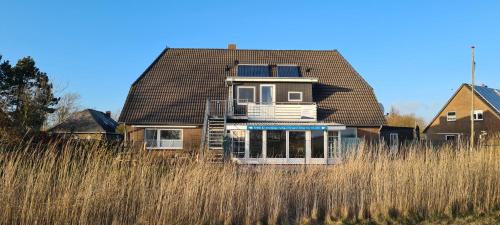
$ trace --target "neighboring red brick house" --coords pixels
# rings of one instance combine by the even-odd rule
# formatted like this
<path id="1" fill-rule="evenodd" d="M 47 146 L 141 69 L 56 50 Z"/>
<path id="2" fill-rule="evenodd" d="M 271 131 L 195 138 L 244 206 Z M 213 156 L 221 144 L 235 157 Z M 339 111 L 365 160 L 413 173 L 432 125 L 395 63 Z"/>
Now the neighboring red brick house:
<path id="1" fill-rule="evenodd" d="M 300 164 L 304 163 L 325 164 L 337 157 L 343 146 L 357 142 L 359 138 L 378 139 L 380 126 L 386 121 L 372 88 L 336 50 L 239 50 L 234 47 L 227 49 L 187 49 L 167 48 L 160 55 L 132 85 L 119 120 L 126 128 L 125 140 L 144 146 L 148 149 L 164 152 L 192 154 L 197 153 L 205 154 L 220 153 L 224 147 L 229 150 L 233 160 L 243 163 L 284 164 Z"/>
<path id="2" fill-rule="evenodd" d="M 471 125 L 471 115 L 473 115 L 474 120 L 475 140 L 489 136 L 500 131 L 500 90 L 484 86 L 475 86 L 474 94 L 474 110 L 471 111 L 471 84 L 462 84 L 454 94 L 424 130 L 428 139 L 434 141 L 445 141 L 464 140 L 468 141 L 470 137 Z"/>

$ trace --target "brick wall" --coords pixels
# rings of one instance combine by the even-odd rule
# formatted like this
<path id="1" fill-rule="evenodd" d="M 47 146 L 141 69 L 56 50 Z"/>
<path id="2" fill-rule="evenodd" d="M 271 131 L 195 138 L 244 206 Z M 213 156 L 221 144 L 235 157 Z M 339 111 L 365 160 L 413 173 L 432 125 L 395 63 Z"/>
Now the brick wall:
<path id="1" fill-rule="evenodd" d="M 470 126 L 471 104 L 471 89 L 463 85 L 456 95 L 432 123 L 426 131 L 426 135 L 429 140 L 438 141 L 442 141 L 446 139 L 443 133 L 460 133 L 462 138 L 466 140 L 470 137 Z M 483 110 L 483 120 L 474 122 L 476 139 L 481 131 L 486 131 L 489 135 L 500 131 L 500 118 L 481 97 L 476 95 L 474 99 L 474 110 Z M 451 111 L 456 111 L 456 121 L 447 121 L 447 113 Z"/>
<path id="2" fill-rule="evenodd" d="M 199 149 L 201 138 L 201 128 L 178 128 L 183 130 L 183 149 L 181 150 L 175 149 L 177 150 L 154 150 L 156 151 L 177 152 L 192 153 L 196 153 Z M 127 125 L 126 127 L 127 135 L 127 141 L 136 147 L 144 147 L 144 132 L 145 128 L 140 128 Z"/>

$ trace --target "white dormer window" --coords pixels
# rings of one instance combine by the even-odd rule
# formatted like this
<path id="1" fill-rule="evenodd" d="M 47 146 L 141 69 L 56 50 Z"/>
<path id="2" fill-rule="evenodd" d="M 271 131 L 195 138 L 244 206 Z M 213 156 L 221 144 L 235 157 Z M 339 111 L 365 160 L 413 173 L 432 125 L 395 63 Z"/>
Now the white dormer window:
<path id="1" fill-rule="evenodd" d="M 473 113 L 473 117 L 474 121 L 482 121 L 483 119 L 483 110 L 474 110 Z"/>
<path id="2" fill-rule="evenodd" d="M 455 111 L 451 111 L 447 113 L 447 121 L 456 121 L 456 113 Z"/>

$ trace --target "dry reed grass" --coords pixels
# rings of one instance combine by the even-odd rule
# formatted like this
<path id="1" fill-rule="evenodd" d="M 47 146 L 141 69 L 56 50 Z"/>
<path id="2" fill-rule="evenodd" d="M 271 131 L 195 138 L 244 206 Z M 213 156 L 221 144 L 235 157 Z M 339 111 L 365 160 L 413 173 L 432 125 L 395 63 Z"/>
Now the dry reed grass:
<path id="1" fill-rule="evenodd" d="M 392 155 L 380 146 L 363 146 L 354 154 L 349 155 L 343 164 L 335 166 L 283 167 L 274 166 L 242 167 L 231 165 L 216 165 L 191 162 L 172 164 L 143 153 L 120 153 L 117 146 L 100 143 L 57 142 L 49 144 L 37 145 L 25 143 L 0 154 L 0 224 L 322 224 L 370 222 L 411 224 L 434 218 L 452 218 L 462 215 L 480 215 L 498 211 L 500 204 L 500 151 L 491 146 L 472 151 L 459 147 L 453 148 L 446 146 L 438 150 L 429 147 L 413 146 L 403 155 Z"/>

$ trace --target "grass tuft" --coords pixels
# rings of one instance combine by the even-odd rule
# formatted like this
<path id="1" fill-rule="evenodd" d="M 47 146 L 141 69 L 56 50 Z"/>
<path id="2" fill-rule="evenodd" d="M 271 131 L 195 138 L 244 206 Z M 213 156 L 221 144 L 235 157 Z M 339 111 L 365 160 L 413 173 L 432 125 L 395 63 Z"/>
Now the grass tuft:
<path id="1" fill-rule="evenodd" d="M 500 205 L 500 151 L 491 146 L 483 146 L 471 152 L 462 146 L 444 146 L 439 149 L 417 145 L 409 147 L 405 154 L 395 155 L 378 146 L 364 146 L 354 154 L 349 154 L 341 165 L 300 167 L 218 165 L 193 162 L 172 163 L 144 152 L 122 152 L 119 146 L 107 143 L 70 141 L 45 144 L 22 143 L 18 146 L 5 148 L 0 153 L 0 224 L 357 224 L 412 224 L 446 219 L 469 222 L 468 218 L 479 218 L 493 213 L 494 217 L 484 220 L 498 222 Z"/>

